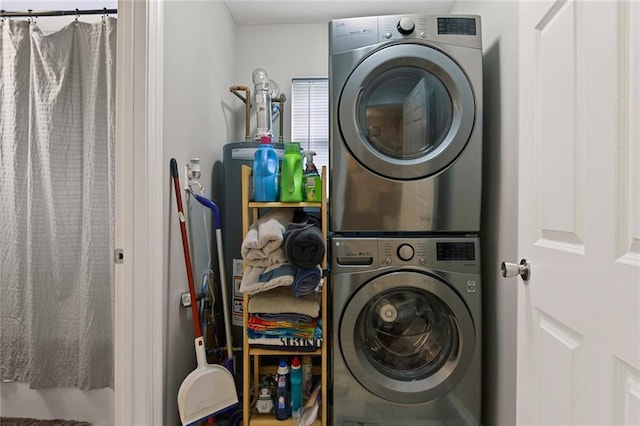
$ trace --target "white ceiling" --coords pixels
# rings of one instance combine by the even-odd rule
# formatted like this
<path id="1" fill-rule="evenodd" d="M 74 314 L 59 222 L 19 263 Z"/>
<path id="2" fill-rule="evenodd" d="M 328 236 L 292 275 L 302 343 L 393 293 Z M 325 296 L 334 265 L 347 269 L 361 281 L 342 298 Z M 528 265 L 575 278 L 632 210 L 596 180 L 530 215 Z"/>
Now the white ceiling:
<path id="1" fill-rule="evenodd" d="M 384 1 L 370 0 L 256 0 L 226 0 L 225 2 L 235 22 L 239 25 L 328 23 L 331 19 L 364 16 L 419 13 L 424 14 L 446 14 L 455 0 L 388 0 Z"/>

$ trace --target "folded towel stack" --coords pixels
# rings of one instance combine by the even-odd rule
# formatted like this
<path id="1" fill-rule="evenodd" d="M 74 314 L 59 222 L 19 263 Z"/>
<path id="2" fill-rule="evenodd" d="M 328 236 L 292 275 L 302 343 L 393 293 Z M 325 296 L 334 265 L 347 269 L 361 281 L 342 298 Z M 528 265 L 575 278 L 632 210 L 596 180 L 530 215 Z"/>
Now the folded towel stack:
<path id="1" fill-rule="evenodd" d="M 300 297 L 295 296 L 288 287 L 278 287 L 252 295 L 247 306 L 249 316 L 247 334 L 251 344 L 267 346 L 292 346 L 302 350 L 310 347 L 314 348 L 320 346 L 322 339 L 321 321 L 319 317 L 320 311 L 320 295 L 316 292 Z"/>
<path id="2" fill-rule="evenodd" d="M 244 272 L 240 287 L 240 292 L 252 294 L 279 286 L 292 285 L 295 274 L 295 268 L 288 264 L 282 245 L 284 237 L 284 233 L 294 214 L 294 208 L 273 209 L 253 223 L 243 240 L 241 247 L 241 254 L 247 265 Z"/>
<path id="3" fill-rule="evenodd" d="M 288 208 L 278 208 L 269 212 L 256 221 L 250 228 L 241 245 L 241 253 L 246 265 L 240 287 L 240 291 L 247 294 L 254 294 L 282 286 L 291 286 L 291 290 L 295 296 L 305 296 L 317 290 L 322 278 L 322 271 L 319 266 L 323 261 L 326 249 L 319 221 L 300 209 Z"/>
<path id="4" fill-rule="evenodd" d="M 241 292 L 251 295 L 247 309 L 249 314 L 247 333 L 250 343 L 267 346 L 271 345 L 296 347 L 302 350 L 312 350 L 321 345 L 322 339 L 320 312 L 320 296 L 317 291 L 322 279 L 322 270 L 319 266 L 323 261 L 325 254 L 325 242 L 318 220 L 310 216 L 301 209 L 285 208 L 274 209 L 257 220 L 250 228 L 241 245 L 241 253 L 246 265 L 240 287 Z"/>

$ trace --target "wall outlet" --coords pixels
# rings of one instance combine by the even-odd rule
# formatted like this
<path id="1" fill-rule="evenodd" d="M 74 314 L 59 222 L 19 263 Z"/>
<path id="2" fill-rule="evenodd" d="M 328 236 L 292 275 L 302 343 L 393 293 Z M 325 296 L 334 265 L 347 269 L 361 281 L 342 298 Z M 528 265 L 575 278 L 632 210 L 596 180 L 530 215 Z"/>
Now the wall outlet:
<path id="1" fill-rule="evenodd" d="M 189 292 L 184 292 L 186 293 L 182 293 L 181 298 L 181 303 L 183 307 L 190 307 L 191 305 L 191 297 Z"/>

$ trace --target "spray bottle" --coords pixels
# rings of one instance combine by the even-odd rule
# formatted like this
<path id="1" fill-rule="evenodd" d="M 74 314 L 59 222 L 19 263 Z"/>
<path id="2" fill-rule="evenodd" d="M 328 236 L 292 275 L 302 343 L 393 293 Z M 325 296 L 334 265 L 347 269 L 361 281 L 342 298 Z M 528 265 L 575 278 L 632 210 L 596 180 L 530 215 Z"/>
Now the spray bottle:
<path id="1" fill-rule="evenodd" d="M 313 162 L 313 157 L 317 153 L 310 150 L 304 150 L 302 153 L 306 160 L 306 164 L 303 177 L 305 196 L 306 201 L 311 202 L 321 202 L 322 186 L 321 178 L 315 165 Z"/>

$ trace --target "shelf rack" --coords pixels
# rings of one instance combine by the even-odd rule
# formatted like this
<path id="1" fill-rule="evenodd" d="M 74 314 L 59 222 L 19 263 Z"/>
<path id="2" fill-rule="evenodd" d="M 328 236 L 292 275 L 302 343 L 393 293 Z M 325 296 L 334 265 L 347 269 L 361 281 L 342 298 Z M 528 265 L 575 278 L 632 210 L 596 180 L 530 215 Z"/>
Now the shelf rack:
<path id="1" fill-rule="evenodd" d="M 260 362 L 263 357 L 278 356 L 310 355 L 321 359 L 320 366 L 314 366 L 313 375 L 320 376 L 321 392 L 321 398 L 320 413 L 313 426 L 327 426 L 327 362 L 328 354 L 327 313 L 327 288 L 326 277 L 323 277 L 321 294 L 322 342 L 321 347 L 312 352 L 302 352 L 287 350 L 281 350 L 276 347 L 269 349 L 252 347 L 249 343 L 246 331 L 248 324 L 248 304 L 250 295 L 244 294 L 243 327 L 245 331 L 243 335 L 243 370 L 244 374 L 242 402 L 243 410 L 243 426 L 294 426 L 298 420 L 291 418 L 283 421 L 275 419 L 275 414 L 267 414 L 253 413 L 251 401 L 252 389 L 257 389 L 261 374 L 274 374 L 277 369 L 277 365 L 264 365 Z M 266 208 L 270 209 L 287 207 L 316 208 L 320 210 L 321 220 L 321 231 L 325 241 L 327 241 L 327 217 L 326 166 L 322 167 L 321 177 L 322 181 L 321 202 L 304 202 L 294 203 L 272 202 L 258 202 L 250 201 L 250 184 L 253 170 L 244 164 L 241 169 L 242 181 L 242 213 L 243 235 L 246 235 L 251 224 L 259 218 L 259 209 Z M 327 251 L 326 249 L 321 265 L 323 272 L 327 270 Z"/>

